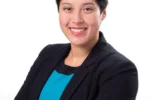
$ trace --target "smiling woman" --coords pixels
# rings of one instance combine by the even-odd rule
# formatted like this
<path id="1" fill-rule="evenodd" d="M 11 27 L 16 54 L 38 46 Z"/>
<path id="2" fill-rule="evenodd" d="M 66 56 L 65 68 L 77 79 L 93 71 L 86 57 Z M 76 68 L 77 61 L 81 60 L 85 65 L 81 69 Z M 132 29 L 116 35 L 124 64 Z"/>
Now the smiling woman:
<path id="1" fill-rule="evenodd" d="M 71 43 L 63 44 L 52 44 L 45 47 L 40 53 L 38 57 L 31 68 L 26 79 L 26 80 L 14 100 L 135 100 L 138 88 L 138 77 L 137 70 L 133 62 L 117 51 L 108 43 L 106 41 L 103 34 L 100 30 L 101 23 L 105 19 L 106 15 L 107 0 L 56 0 L 58 8 L 59 16 L 59 20 L 61 29 L 64 34 L 68 39 Z"/>
<path id="2" fill-rule="evenodd" d="M 89 48 L 90 49 L 97 43 L 99 35 L 99 27 L 101 23 L 101 22 L 104 18 L 105 13 L 106 15 L 106 10 L 105 10 L 100 14 L 101 11 L 100 10 L 98 4 L 94 1 L 93 0 L 81 1 L 79 2 L 75 0 L 70 1 L 64 0 L 63 0 L 60 2 L 59 9 L 59 15 L 60 25 L 63 32 L 70 42 L 71 42 L 72 46 L 74 46 L 81 45 Z"/>

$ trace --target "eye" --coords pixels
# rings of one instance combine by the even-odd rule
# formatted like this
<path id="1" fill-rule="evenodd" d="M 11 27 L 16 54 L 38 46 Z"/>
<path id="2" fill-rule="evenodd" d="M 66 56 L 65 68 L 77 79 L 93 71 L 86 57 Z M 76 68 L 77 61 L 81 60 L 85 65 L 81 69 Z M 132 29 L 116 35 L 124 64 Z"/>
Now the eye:
<path id="1" fill-rule="evenodd" d="M 67 7 L 63 8 L 63 10 L 70 11 L 72 9 L 70 7 Z"/>
<path id="2" fill-rule="evenodd" d="M 92 8 L 85 8 L 84 11 L 89 12 L 93 10 Z"/>

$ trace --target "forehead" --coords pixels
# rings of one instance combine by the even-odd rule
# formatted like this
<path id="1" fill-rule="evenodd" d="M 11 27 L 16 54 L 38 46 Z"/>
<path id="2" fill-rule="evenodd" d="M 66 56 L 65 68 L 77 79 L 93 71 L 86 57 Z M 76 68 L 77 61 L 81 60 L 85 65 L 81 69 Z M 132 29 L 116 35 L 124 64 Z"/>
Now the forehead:
<path id="1" fill-rule="evenodd" d="M 97 5 L 96 0 L 60 0 L 60 4 L 64 4 L 77 5 Z"/>

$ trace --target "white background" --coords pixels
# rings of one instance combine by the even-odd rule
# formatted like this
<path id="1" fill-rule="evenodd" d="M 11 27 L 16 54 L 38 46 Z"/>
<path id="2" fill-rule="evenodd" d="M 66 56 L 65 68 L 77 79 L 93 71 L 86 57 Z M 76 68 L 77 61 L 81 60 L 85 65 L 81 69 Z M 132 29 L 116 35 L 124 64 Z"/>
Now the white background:
<path id="1" fill-rule="evenodd" d="M 17 93 L 21 86 L 30 68 L 37 56 L 41 49 L 48 44 L 57 43 L 61 43 L 68 42 L 61 31 L 59 27 L 57 7 L 56 8 L 55 0 L 0 0 L 0 100 L 12 100 Z M 114 46 L 118 51 L 122 53 L 130 59 L 136 64 L 138 70 L 139 76 L 139 88 L 137 96 L 137 100 L 150 100 L 150 42 L 149 38 L 150 30 L 150 11 L 149 0 L 109 0 L 109 5 L 107 9 L 107 16 L 102 25 L 101 30 L 104 34 L 108 42 Z"/>

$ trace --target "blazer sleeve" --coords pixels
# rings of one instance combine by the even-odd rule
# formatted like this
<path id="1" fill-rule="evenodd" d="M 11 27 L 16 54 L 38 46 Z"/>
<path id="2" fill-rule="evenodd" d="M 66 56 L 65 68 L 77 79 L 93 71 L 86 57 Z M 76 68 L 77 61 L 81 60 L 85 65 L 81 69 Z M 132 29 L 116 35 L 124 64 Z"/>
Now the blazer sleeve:
<path id="1" fill-rule="evenodd" d="M 39 54 L 37 58 L 31 67 L 29 72 L 28 73 L 28 74 L 22 86 L 19 91 L 14 100 L 27 100 L 30 88 L 31 88 L 32 84 L 34 81 L 40 69 L 40 66 L 44 60 L 43 56 L 44 56 L 45 53 L 50 46 L 51 45 L 49 45 L 45 47 Z"/>
<path id="2" fill-rule="evenodd" d="M 119 61 L 114 64 L 113 67 L 109 68 L 108 69 L 108 70 L 104 72 L 100 80 L 99 79 L 99 84 L 98 89 L 99 89 L 98 93 L 98 97 L 97 95 L 96 100 L 135 100 L 138 88 L 138 75 L 137 70 L 135 66 L 131 61 L 127 60 L 128 61 Z"/>

